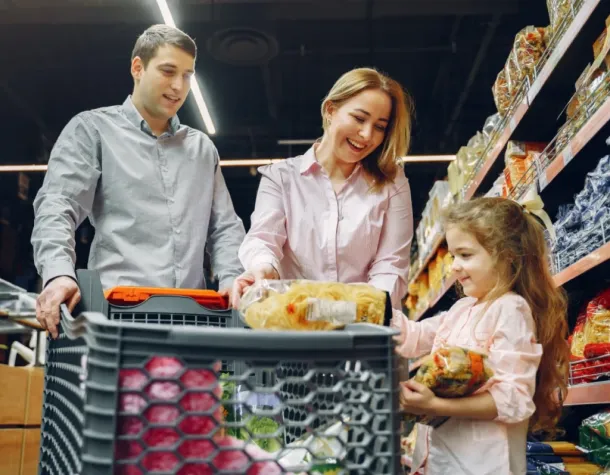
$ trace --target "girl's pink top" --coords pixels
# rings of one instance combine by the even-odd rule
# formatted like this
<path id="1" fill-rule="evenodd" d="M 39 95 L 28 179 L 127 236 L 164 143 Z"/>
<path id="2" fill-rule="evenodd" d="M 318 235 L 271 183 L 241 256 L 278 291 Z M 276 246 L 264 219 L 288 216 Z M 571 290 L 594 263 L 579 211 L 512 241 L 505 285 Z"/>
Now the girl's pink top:
<path id="1" fill-rule="evenodd" d="M 530 308 L 526 301 L 517 294 L 508 293 L 489 304 L 485 303 L 477 304 L 474 298 L 462 298 L 446 313 L 418 322 L 410 321 L 401 312 L 395 311 L 391 325 L 400 330 L 398 353 L 407 358 L 415 358 L 431 352 L 443 346 L 458 346 L 486 353 L 494 376 L 481 391 L 489 391 L 496 404 L 498 416 L 495 420 L 484 421 L 468 419 L 451 418 L 437 429 L 419 425 L 412 472 L 430 474 L 522 475 L 526 473 L 526 442 L 529 419 L 536 409 L 533 400 L 536 381 L 536 375 L 542 354 L 542 347 L 536 342 L 535 327 Z"/>

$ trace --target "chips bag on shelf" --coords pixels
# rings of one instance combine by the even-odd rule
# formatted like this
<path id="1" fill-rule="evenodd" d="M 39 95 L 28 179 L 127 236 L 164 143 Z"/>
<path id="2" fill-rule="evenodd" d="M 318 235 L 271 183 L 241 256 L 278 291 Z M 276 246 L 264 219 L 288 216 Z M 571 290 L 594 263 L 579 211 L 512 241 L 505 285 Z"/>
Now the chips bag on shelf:
<path id="1" fill-rule="evenodd" d="M 493 86 L 492 91 L 494 99 L 498 112 L 500 116 L 505 116 L 510 106 L 511 102 L 511 97 L 506 77 L 505 69 L 502 69 L 498 74 Z"/>
<path id="2" fill-rule="evenodd" d="M 387 326 L 391 317 L 391 304 L 388 293 L 367 284 L 348 284 L 332 282 L 320 282 L 304 280 L 264 280 L 248 288 L 242 297 L 239 308 L 243 321 L 253 329 L 284 330 L 333 330 L 349 324 L 363 322 Z"/>
<path id="3" fill-rule="evenodd" d="M 606 411 L 596 414 L 584 420 L 579 428 L 579 445 L 589 451 L 587 457 L 593 462 L 603 466 L 610 464 L 610 409 Z"/>
<path id="4" fill-rule="evenodd" d="M 423 359 L 413 380 L 429 388 L 436 396 L 444 398 L 457 398 L 471 395 L 483 387 L 493 375 L 493 371 L 489 367 L 486 355 L 462 347 L 441 347 Z M 446 421 L 448 417 L 436 417 L 407 415 L 407 419 L 420 423 L 437 427 Z"/>
<path id="5" fill-rule="evenodd" d="M 505 65 L 505 72 L 508 89 L 511 99 L 517 95 L 526 77 L 532 77 L 537 63 L 543 55 L 546 49 L 547 35 L 546 29 L 540 27 L 528 26 L 520 31 L 515 38 L 511 52 Z"/>
<path id="6" fill-rule="evenodd" d="M 549 15 L 550 21 L 550 27 L 553 33 L 553 34 L 557 33 L 559 27 L 565 18 L 570 14 L 572 7 L 574 3 L 574 0 L 547 0 L 547 7 Z"/>

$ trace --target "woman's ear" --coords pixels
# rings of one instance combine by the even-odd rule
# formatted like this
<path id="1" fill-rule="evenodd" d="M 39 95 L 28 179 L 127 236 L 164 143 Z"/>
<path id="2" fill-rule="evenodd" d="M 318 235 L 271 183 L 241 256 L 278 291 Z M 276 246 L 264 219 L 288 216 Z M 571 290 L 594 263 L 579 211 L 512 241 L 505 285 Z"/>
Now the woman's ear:
<path id="1" fill-rule="evenodd" d="M 329 101 L 325 104 L 324 111 L 325 109 L 324 118 L 325 120 L 329 125 L 332 120 L 332 118 L 336 110 L 336 108 L 335 104 L 330 101 Z"/>

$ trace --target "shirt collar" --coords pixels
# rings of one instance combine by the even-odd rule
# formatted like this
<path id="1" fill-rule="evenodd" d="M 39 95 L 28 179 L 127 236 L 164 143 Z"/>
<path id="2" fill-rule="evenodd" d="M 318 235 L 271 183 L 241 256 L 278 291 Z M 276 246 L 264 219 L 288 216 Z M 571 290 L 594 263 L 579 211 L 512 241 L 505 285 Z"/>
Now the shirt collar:
<path id="1" fill-rule="evenodd" d="M 129 95 L 124 102 L 122 108 L 127 119 L 136 127 L 148 133 L 152 134 L 150 127 L 141 115 L 133 103 L 131 94 Z M 180 126 L 180 122 L 177 116 L 173 116 L 169 121 L 168 133 L 175 135 Z"/>
<path id="2" fill-rule="evenodd" d="M 315 168 L 318 169 L 322 167 L 317 160 L 315 154 L 315 150 L 319 143 L 320 142 L 315 142 L 305 153 L 302 157 L 300 169 L 300 174 L 305 174 Z M 362 167 L 361 163 L 358 163 L 354 169 L 352 173 L 347 179 L 347 182 L 358 174 Z"/>
<path id="3" fill-rule="evenodd" d="M 310 171 L 314 167 L 321 167 L 317 161 L 315 154 L 315 149 L 314 151 L 315 143 L 314 146 L 310 147 L 305 153 L 302 157 L 300 169 L 300 174 L 304 174 Z"/>

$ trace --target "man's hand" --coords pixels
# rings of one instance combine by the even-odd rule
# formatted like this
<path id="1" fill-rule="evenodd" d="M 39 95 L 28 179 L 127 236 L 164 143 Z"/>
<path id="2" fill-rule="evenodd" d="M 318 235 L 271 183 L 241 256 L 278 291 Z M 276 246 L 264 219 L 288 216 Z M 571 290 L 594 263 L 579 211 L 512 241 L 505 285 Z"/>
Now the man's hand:
<path id="1" fill-rule="evenodd" d="M 220 296 L 224 298 L 227 302 L 229 307 L 231 306 L 233 289 L 231 288 L 227 288 L 223 289 L 220 289 L 218 292 Z"/>
<path id="2" fill-rule="evenodd" d="M 81 298 L 80 290 L 76 282 L 72 278 L 65 276 L 61 276 L 54 279 L 48 284 L 37 298 L 36 307 L 36 317 L 41 326 L 48 331 L 53 338 L 58 338 L 58 327 L 60 320 L 60 305 L 65 302 L 71 312 Z"/>
<path id="3" fill-rule="evenodd" d="M 238 308 L 240 299 L 248 287 L 262 280 L 276 280 L 280 278 L 278 271 L 270 264 L 264 264 L 246 272 L 236 278 L 233 285 L 231 301 L 231 306 L 234 308 Z"/>

